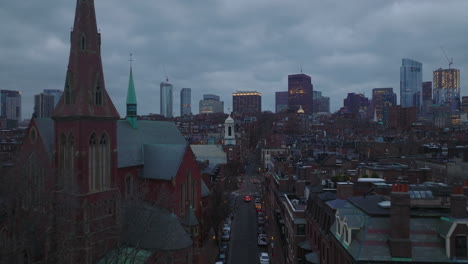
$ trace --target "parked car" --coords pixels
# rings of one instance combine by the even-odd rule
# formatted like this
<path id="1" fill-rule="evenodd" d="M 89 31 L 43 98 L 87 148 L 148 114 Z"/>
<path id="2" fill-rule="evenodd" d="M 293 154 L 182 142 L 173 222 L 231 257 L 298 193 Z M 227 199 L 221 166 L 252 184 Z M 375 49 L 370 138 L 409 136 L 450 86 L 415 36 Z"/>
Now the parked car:
<path id="1" fill-rule="evenodd" d="M 222 241 L 229 241 L 230 239 L 230 233 L 226 232 L 223 232 L 222 239 Z"/>
<path id="2" fill-rule="evenodd" d="M 227 256 L 227 254 L 229 247 L 228 243 L 226 242 L 222 242 L 220 245 L 220 252 L 224 252 Z"/>
<path id="3" fill-rule="evenodd" d="M 268 253 L 264 252 L 261 252 L 259 255 L 260 264 L 269 264 L 269 258 Z"/>
<path id="4" fill-rule="evenodd" d="M 220 253 L 219 254 L 217 258 L 218 261 L 222 261 L 222 263 L 226 263 L 226 254 L 222 252 Z"/>
<path id="5" fill-rule="evenodd" d="M 263 217 L 264 216 L 264 212 L 263 211 L 259 211 L 258 213 L 257 211 L 257 216 L 259 217 Z"/>
<path id="6" fill-rule="evenodd" d="M 266 233 L 264 236 L 264 234 L 260 234 L 258 237 L 258 245 L 261 246 L 267 246 L 268 244 Z"/>
<path id="7" fill-rule="evenodd" d="M 231 229 L 230 226 L 224 225 L 223 229 L 223 233 L 226 233 L 230 234 L 231 233 Z"/>
<path id="8" fill-rule="evenodd" d="M 259 226 L 257 230 L 258 235 L 264 234 L 265 236 L 266 234 L 266 232 L 263 226 Z"/>

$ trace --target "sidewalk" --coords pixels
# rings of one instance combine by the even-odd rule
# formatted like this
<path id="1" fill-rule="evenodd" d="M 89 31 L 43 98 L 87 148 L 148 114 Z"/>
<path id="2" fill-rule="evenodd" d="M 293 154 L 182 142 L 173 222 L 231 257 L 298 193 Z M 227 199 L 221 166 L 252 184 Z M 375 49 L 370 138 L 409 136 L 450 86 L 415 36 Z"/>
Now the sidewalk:
<path id="1" fill-rule="evenodd" d="M 270 242 L 269 248 L 269 252 L 271 264 L 282 264 L 286 263 L 284 256 L 283 249 L 283 244 L 281 240 L 281 237 L 279 229 L 274 217 L 273 212 L 268 201 L 265 205 L 265 211 L 268 217 L 266 230 L 267 232 L 268 238 Z M 273 241 L 272 239 L 273 236 Z"/>

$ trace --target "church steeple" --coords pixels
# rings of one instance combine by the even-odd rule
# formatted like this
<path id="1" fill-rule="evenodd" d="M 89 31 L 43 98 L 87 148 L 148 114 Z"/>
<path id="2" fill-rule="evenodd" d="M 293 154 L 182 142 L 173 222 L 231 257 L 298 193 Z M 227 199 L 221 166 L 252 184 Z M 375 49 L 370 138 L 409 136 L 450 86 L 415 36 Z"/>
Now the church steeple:
<path id="1" fill-rule="evenodd" d="M 74 24 L 70 38 L 71 44 L 68 67 L 65 83 L 63 95 L 56 107 L 53 114 L 54 118 L 79 117 L 101 117 L 117 119 L 119 115 L 108 94 L 105 88 L 100 49 L 101 43 L 101 36 L 97 29 L 94 0 L 77 0 Z"/>
<path id="2" fill-rule="evenodd" d="M 126 118 L 130 125 L 134 128 L 138 128 L 137 119 L 137 104 L 136 95 L 135 91 L 133 78 L 132 67 L 130 69 L 130 74 L 128 87 L 126 104 L 127 116 Z"/>

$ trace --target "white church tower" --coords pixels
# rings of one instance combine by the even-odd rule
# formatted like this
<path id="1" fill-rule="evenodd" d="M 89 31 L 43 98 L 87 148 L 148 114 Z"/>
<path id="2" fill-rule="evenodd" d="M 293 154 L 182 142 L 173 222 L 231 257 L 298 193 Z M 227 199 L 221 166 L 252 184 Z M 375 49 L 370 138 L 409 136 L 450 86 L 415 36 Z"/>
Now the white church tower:
<path id="1" fill-rule="evenodd" d="M 225 122 L 224 126 L 225 126 L 224 145 L 236 145 L 235 134 L 235 123 L 233 118 L 229 115 Z"/>

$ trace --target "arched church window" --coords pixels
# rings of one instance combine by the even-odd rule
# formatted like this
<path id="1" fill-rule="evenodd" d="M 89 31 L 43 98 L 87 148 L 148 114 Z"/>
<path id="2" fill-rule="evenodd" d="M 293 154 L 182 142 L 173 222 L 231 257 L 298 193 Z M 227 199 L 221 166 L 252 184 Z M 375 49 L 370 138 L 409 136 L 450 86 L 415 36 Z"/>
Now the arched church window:
<path id="1" fill-rule="evenodd" d="M 110 153 L 109 140 L 108 136 L 105 132 L 101 137 L 100 144 L 100 157 L 99 163 L 101 164 L 101 168 L 100 172 L 101 184 L 104 187 L 110 187 Z"/>
<path id="2" fill-rule="evenodd" d="M 95 94 L 95 104 L 98 105 L 102 105 L 102 90 L 99 84 L 97 84 Z"/>
<path id="3" fill-rule="evenodd" d="M 228 136 L 232 136 L 232 126 L 229 126 L 228 129 Z"/>
<path id="4" fill-rule="evenodd" d="M 89 173 L 89 187 L 90 191 L 94 191 L 97 190 L 98 183 L 97 180 L 97 142 L 96 135 L 94 132 L 89 139 L 88 154 L 88 167 Z"/>
<path id="5" fill-rule="evenodd" d="M 80 46 L 82 51 L 85 51 L 86 49 L 86 39 L 85 35 L 82 35 L 80 41 Z"/>
<path id="6" fill-rule="evenodd" d="M 133 179 L 131 174 L 130 174 L 126 176 L 125 183 L 125 193 L 126 197 L 130 197 L 133 193 Z"/>
<path id="7" fill-rule="evenodd" d="M 65 95 L 65 104 L 72 104 L 73 100 L 72 95 L 72 89 L 70 85 L 70 73 L 67 73 L 67 77 L 66 78 L 64 91 Z"/>

